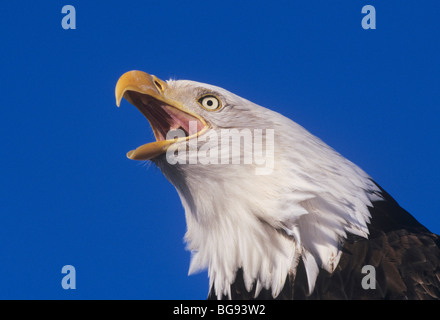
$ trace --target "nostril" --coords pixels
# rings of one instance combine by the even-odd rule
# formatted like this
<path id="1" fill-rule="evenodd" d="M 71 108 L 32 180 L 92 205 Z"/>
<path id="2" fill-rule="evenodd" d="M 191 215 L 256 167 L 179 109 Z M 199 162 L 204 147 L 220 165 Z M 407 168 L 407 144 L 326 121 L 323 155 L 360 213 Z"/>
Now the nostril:
<path id="1" fill-rule="evenodd" d="M 161 91 L 163 91 L 163 88 L 161 84 L 156 80 L 154 82 L 157 88 Z"/>

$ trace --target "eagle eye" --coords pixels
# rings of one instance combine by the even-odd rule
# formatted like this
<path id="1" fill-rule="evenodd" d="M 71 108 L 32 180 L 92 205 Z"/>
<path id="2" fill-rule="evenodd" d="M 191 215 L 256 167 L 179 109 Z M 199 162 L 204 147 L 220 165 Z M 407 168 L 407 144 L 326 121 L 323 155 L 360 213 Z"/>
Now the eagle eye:
<path id="1" fill-rule="evenodd" d="M 220 99 L 215 96 L 211 94 L 210 94 L 202 96 L 198 99 L 198 103 L 205 109 L 209 111 L 212 111 L 217 110 L 221 108 L 221 103 Z"/>

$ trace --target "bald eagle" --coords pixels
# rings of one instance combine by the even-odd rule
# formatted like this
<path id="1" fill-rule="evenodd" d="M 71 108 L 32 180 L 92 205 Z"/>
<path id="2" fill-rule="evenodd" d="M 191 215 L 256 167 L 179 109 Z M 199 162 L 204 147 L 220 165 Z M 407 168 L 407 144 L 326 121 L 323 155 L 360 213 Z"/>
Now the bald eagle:
<path id="1" fill-rule="evenodd" d="M 222 88 L 192 81 L 176 80 L 163 81 L 155 76 L 139 71 L 131 71 L 122 75 L 116 85 L 116 102 L 119 107 L 122 97 L 138 108 L 150 123 L 157 141 L 145 144 L 127 153 L 127 157 L 134 160 L 151 160 L 176 188 L 184 208 L 187 225 L 185 240 L 191 255 L 189 274 L 207 269 L 209 277 L 209 299 L 440 299 L 440 238 L 425 227 L 406 211 L 365 172 L 299 125 L 280 114 L 255 104 Z"/>

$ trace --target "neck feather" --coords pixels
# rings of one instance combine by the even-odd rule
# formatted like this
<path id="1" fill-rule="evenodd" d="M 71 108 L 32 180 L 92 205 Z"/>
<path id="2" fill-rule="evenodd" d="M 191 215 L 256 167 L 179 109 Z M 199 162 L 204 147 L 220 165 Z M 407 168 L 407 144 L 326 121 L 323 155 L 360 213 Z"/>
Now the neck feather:
<path id="1" fill-rule="evenodd" d="M 192 255 L 189 274 L 208 268 L 210 284 L 217 297 L 230 296 L 230 289 L 238 269 L 242 269 L 246 287 L 249 292 L 255 286 L 257 296 L 261 288 L 270 289 L 274 298 L 279 294 L 289 273 L 294 277 L 299 259 L 303 260 L 307 272 L 309 289 L 311 293 L 320 268 L 332 273 L 339 261 L 341 244 L 349 233 L 368 238 L 369 209 L 371 202 L 380 199 L 379 189 L 366 173 L 295 123 L 283 119 L 284 131 L 275 133 L 274 170 L 268 175 L 256 175 L 254 165 L 231 165 L 169 164 L 163 156 L 154 161 L 178 191 L 185 210 L 187 224 L 186 243 Z"/>

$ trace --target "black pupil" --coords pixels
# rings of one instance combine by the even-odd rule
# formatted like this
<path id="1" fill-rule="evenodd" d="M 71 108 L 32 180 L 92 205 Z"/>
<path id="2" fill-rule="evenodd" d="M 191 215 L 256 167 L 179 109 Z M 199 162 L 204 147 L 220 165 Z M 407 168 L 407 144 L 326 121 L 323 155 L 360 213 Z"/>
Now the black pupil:
<path id="1" fill-rule="evenodd" d="M 213 104 L 213 102 L 210 98 L 207 102 L 207 105 L 211 107 Z"/>

